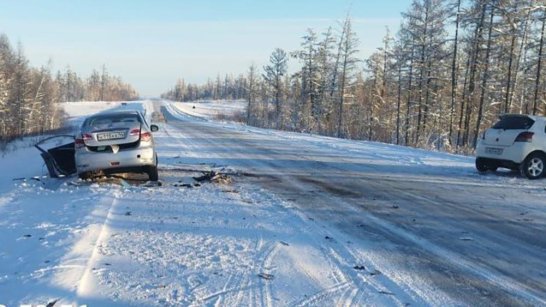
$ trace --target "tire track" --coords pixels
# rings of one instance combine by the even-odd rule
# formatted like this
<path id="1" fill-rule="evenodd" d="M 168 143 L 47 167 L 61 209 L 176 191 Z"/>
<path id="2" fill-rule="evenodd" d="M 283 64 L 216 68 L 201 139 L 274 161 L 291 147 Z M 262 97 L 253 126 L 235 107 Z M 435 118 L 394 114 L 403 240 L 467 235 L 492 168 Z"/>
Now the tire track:
<path id="1" fill-rule="evenodd" d="M 98 236 L 96 240 L 93 245 L 93 250 L 86 265 L 85 271 L 80 280 L 77 287 L 77 292 L 78 296 L 84 297 L 88 297 L 92 295 L 94 290 L 93 281 L 93 269 L 96 265 L 100 259 L 99 246 L 107 241 L 110 231 L 109 229 L 115 208 L 118 202 L 119 194 L 114 191 L 114 197 L 106 215 Z"/>

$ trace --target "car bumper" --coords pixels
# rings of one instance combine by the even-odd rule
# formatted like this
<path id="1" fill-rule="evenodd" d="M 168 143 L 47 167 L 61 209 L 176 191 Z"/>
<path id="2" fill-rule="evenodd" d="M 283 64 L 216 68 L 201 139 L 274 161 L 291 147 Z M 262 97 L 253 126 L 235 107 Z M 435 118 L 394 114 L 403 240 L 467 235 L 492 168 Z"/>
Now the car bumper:
<path id="1" fill-rule="evenodd" d="M 94 152 L 86 149 L 76 150 L 75 157 L 77 173 L 101 171 L 110 171 L 132 169 L 138 169 L 145 166 L 151 166 L 156 165 L 156 157 L 153 147 L 147 147 L 121 151 L 116 153 L 106 152 Z"/>
<path id="2" fill-rule="evenodd" d="M 527 142 L 521 142 L 515 143 L 510 146 L 499 146 L 487 145 L 480 142 L 476 149 L 476 157 L 482 158 L 486 158 L 491 160 L 508 161 L 518 164 L 522 163 L 526 157 L 528 153 L 532 152 L 534 148 L 532 144 Z"/>

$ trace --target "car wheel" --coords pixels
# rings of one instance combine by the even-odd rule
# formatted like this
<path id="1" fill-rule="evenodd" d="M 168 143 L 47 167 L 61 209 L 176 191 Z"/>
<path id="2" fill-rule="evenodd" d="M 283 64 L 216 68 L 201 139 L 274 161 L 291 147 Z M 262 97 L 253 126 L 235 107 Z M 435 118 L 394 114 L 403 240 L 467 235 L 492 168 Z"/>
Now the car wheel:
<path id="1" fill-rule="evenodd" d="M 532 153 L 524 160 L 520 167 L 521 174 L 529 179 L 538 179 L 544 175 L 544 170 L 546 162 L 545 155 L 538 153 Z"/>
<path id="2" fill-rule="evenodd" d="M 81 172 L 83 173 L 78 173 L 78 177 L 82 180 L 86 180 L 90 178 L 90 173 L 88 172 Z"/>
<path id="3" fill-rule="evenodd" d="M 149 177 L 149 181 L 158 181 L 158 171 L 157 166 L 149 166 L 146 171 Z"/>
<path id="4" fill-rule="evenodd" d="M 475 162 L 476 170 L 477 168 L 478 172 L 483 173 L 489 170 L 489 167 L 487 162 L 482 158 L 476 158 Z"/>

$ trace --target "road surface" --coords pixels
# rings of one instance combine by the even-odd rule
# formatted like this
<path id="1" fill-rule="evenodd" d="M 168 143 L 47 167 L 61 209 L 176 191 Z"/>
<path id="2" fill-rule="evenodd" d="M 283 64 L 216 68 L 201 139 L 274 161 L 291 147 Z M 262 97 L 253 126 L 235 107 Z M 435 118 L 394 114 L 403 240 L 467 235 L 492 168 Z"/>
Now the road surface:
<path id="1" fill-rule="evenodd" d="M 183 136 L 179 141 L 190 152 L 199 153 L 195 160 L 187 158 L 188 163 L 215 163 L 229 166 L 247 174 L 249 180 L 283 197 L 311 219 L 333 226 L 351 240 L 337 243 L 329 252 L 364 258 L 394 284 L 414 296 L 422 295 L 427 303 L 434 303 L 435 295 L 429 292 L 440 292 L 438 304 L 445 294 L 455 301 L 474 306 L 483 304 L 504 305 L 546 304 L 546 270 L 545 201 L 539 188 L 522 186 L 508 182 L 486 182 L 476 173 L 451 173 L 441 166 L 415 168 L 388 162 L 405 159 L 396 150 L 378 160 L 376 153 L 359 152 L 356 156 L 342 148 L 334 150 L 317 144 L 271 135 L 224 129 L 217 125 L 165 113 L 169 123 L 168 129 L 181 131 Z M 351 282 L 355 288 L 368 288 L 368 278 L 355 273 Z M 514 177 L 519 181 L 525 181 L 516 174 L 504 173 L 497 176 Z"/>

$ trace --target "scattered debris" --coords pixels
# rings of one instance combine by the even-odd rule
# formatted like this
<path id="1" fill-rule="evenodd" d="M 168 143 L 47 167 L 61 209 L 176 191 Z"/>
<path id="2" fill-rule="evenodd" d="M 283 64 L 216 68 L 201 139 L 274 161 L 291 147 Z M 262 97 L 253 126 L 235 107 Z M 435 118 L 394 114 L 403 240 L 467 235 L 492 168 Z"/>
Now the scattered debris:
<path id="1" fill-rule="evenodd" d="M 371 276 L 381 275 L 382 273 L 378 270 L 374 270 L 368 274 Z"/>
<path id="2" fill-rule="evenodd" d="M 212 170 L 213 171 L 204 172 L 202 176 L 194 177 L 193 178 L 195 181 L 200 182 L 209 181 L 214 183 L 225 184 L 229 184 L 231 183 L 231 179 L 230 177 L 226 175 Z"/>
<path id="3" fill-rule="evenodd" d="M 158 180 L 159 181 L 148 181 L 140 186 L 144 187 L 160 187 L 164 184 L 162 182 Z"/>
<path id="4" fill-rule="evenodd" d="M 48 307 L 53 307 L 58 301 L 58 299 L 55 300 L 50 302 L 45 306 Z"/>
<path id="5" fill-rule="evenodd" d="M 202 175 L 193 177 L 185 177 L 172 185 L 178 187 L 184 187 L 188 188 L 199 187 L 201 186 L 203 182 L 209 182 L 221 184 L 230 184 L 232 180 L 227 174 L 221 173 L 213 170 L 211 171 L 201 171 Z M 235 190 L 224 190 L 224 192 L 229 193 L 239 193 Z"/>
<path id="6" fill-rule="evenodd" d="M 394 295 L 394 293 L 388 291 L 380 290 L 378 293 L 386 295 Z"/>
<path id="7" fill-rule="evenodd" d="M 264 272 L 258 274 L 258 277 L 262 278 L 266 280 L 272 280 L 274 277 L 274 275 L 266 273 L 262 273 Z"/>
<path id="8" fill-rule="evenodd" d="M 189 178 L 185 178 L 181 180 L 180 180 L 172 185 L 175 187 L 182 187 L 193 188 L 196 183 L 194 183 L 193 179 Z"/>

